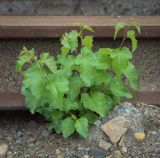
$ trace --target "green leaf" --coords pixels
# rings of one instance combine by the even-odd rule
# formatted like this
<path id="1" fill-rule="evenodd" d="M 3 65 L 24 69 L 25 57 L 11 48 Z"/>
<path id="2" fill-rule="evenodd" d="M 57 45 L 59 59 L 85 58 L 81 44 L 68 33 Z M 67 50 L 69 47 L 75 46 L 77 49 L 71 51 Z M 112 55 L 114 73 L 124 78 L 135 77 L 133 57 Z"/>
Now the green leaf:
<path id="1" fill-rule="evenodd" d="M 137 70 L 136 70 L 134 65 L 130 63 L 127 68 L 124 72 L 125 75 L 129 81 L 130 84 L 133 89 L 138 90 L 138 74 Z"/>
<path id="2" fill-rule="evenodd" d="M 132 57 L 132 54 L 129 50 L 128 48 L 124 47 L 123 48 L 119 48 L 112 51 L 111 58 L 113 59 L 112 64 L 112 68 L 115 73 L 119 75 L 121 75 L 124 71 L 128 65 L 129 59 L 133 58 Z"/>
<path id="3" fill-rule="evenodd" d="M 68 87 L 69 83 L 68 80 L 63 76 L 56 76 L 52 75 L 54 76 L 50 76 L 48 84 L 46 86 L 47 91 L 48 89 L 49 95 L 49 101 L 52 106 L 57 109 L 62 110 L 63 110 L 64 100 L 64 95 L 69 89 L 69 85 Z"/>
<path id="4" fill-rule="evenodd" d="M 128 89 L 123 83 L 121 79 L 117 77 L 115 77 L 110 83 L 110 90 L 113 94 L 114 95 L 120 97 L 124 97 L 131 98 L 132 96 L 128 90 Z"/>
<path id="5" fill-rule="evenodd" d="M 132 16 L 131 20 L 131 24 L 136 27 L 137 31 L 140 33 L 141 33 L 139 22 L 134 18 Z"/>
<path id="6" fill-rule="evenodd" d="M 35 98 L 29 90 L 22 87 L 22 93 L 25 97 L 25 104 L 29 109 L 32 114 L 34 114 L 39 105 L 38 104 L 38 100 L 36 99 Z"/>
<path id="7" fill-rule="evenodd" d="M 85 108 L 97 113 L 98 114 L 102 117 L 104 117 L 106 114 L 108 109 L 107 108 L 107 103 L 105 97 L 105 95 L 103 93 L 99 92 L 95 92 L 90 95 L 86 93 L 82 93 L 81 97 L 81 101 L 83 104 L 83 105 Z"/>
<path id="8" fill-rule="evenodd" d="M 61 43 L 63 47 L 61 48 L 62 52 L 63 55 L 69 54 L 68 53 L 70 49 L 71 51 L 72 52 L 77 49 L 78 45 L 78 37 L 79 35 L 77 31 L 75 30 L 70 31 L 72 32 L 66 33 L 64 34 L 61 39 Z"/>
<path id="9" fill-rule="evenodd" d="M 77 22 L 78 27 L 79 25 L 81 29 L 91 31 L 89 32 L 94 32 L 94 31 L 91 26 L 89 26 L 79 22 L 78 24 Z"/>
<path id="10" fill-rule="evenodd" d="M 49 130 L 53 130 L 53 128 L 56 132 L 56 133 L 60 134 L 62 131 L 61 127 L 62 121 L 61 119 L 57 120 L 53 120 L 50 122 L 49 123 Z"/>
<path id="11" fill-rule="evenodd" d="M 51 72 L 55 72 L 53 71 L 57 70 L 55 61 L 53 56 L 49 55 L 49 53 L 44 53 L 40 55 L 40 62 L 41 64 L 45 64 Z"/>
<path id="12" fill-rule="evenodd" d="M 60 55 L 59 54 L 57 61 L 58 64 L 61 64 L 60 68 L 61 67 L 60 71 L 64 74 L 62 75 L 69 76 L 71 75 L 73 70 L 74 70 L 75 64 L 75 56 L 71 55 L 66 56 Z"/>
<path id="13" fill-rule="evenodd" d="M 69 53 L 70 49 L 66 47 L 61 47 L 61 51 L 63 56 L 65 56 Z"/>
<path id="14" fill-rule="evenodd" d="M 28 63 L 35 59 L 35 53 L 34 49 L 30 50 L 28 50 L 28 49 L 24 47 L 22 51 L 21 52 L 20 56 L 19 56 L 17 61 L 16 64 L 16 70 L 17 72 L 21 72 L 21 70 L 24 64 Z"/>
<path id="15" fill-rule="evenodd" d="M 77 31 L 76 30 L 72 30 L 68 35 L 68 38 L 71 50 L 72 51 L 76 50 L 76 49 L 78 46 L 78 37 L 79 35 Z"/>
<path id="16" fill-rule="evenodd" d="M 123 22 L 118 22 L 115 27 L 114 39 L 116 39 L 118 32 L 122 29 L 124 29 L 126 24 Z"/>
<path id="17" fill-rule="evenodd" d="M 137 48 L 137 41 L 135 35 L 135 31 L 131 30 L 128 30 L 127 32 L 127 36 L 130 40 L 131 38 L 132 44 L 132 52 L 134 52 Z"/>
<path id="18" fill-rule="evenodd" d="M 71 49 L 69 42 L 68 35 L 68 33 L 65 33 L 60 40 L 61 40 L 61 45 L 65 48 Z"/>
<path id="19" fill-rule="evenodd" d="M 96 56 L 98 61 L 98 63 L 96 67 L 98 69 L 107 69 L 111 67 L 112 60 L 110 56 L 112 52 L 112 50 L 108 48 L 101 48 L 97 51 L 99 52 L 96 52 Z"/>
<path id="20" fill-rule="evenodd" d="M 108 83 L 109 83 L 112 78 L 110 74 L 109 74 L 104 70 L 95 70 L 94 73 L 94 84 L 97 85 L 101 85 L 103 83 L 107 84 Z"/>
<path id="21" fill-rule="evenodd" d="M 62 126 L 61 127 L 64 139 L 65 138 L 66 138 L 70 136 L 70 135 L 74 133 L 75 129 L 75 121 L 70 117 L 68 117 L 62 121 Z"/>
<path id="22" fill-rule="evenodd" d="M 43 106 L 38 106 L 36 110 L 36 112 L 40 114 L 45 117 L 46 122 L 47 121 L 50 121 L 51 119 L 51 112 L 49 107 L 45 106 L 46 105 L 48 104 L 43 104 Z"/>
<path id="23" fill-rule="evenodd" d="M 99 49 L 97 54 L 101 56 L 104 56 L 102 55 L 106 56 L 110 55 L 112 53 L 112 49 L 108 48 L 101 48 Z"/>
<path id="24" fill-rule="evenodd" d="M 93 77 L 95 68 L 94 62 L 96 59 L 94 58 L 96 58 L 94 54 L 91 51 L 91 50 L 85 47 L 82 49 L 81 50 L 81 54 L 80 54 L 76 57 L 75 64 L 79 66 L 80 76 L 83 82 L 88 86 L 92 85 L 94 81 Z"/>
<path id="25" fill-rule="evenodd" d="M 82 40 L 83 46 L 90 48 L 94 47 L 93 46 L 93 37 L 91 36 L 85 36 Z"/>
<path id="26" fill-rule="evenodd" d="M 67 98 L 67 99 L 64 100 L 64 111 L 69 112 L 67 111 L 79 109 L 80 107 L 80 103 L 79 105 L 78 101 L 73 101 Z"/>
<path id="27" fill-rule="evenodd" d="M 94 85 L 93 84 L 98 82 L 97 77 L 103 77 L 102 80 L 105 80 L 107 76 L 105 76 L 105 74 L 107 75 L 104 71 L 100 71 L 96 69 L 105 70 L 106 66 L 106 64 L 102 63 L 98 60 L 98 58 L 95 53 L 94 53 L 89 49 L 85 47 L 82 50 L 81 48 L 81 53 L 76 57 L 75 64 L 79 66 L 80 76 L 83 82 L 88 86 Z"/>
<path id="28" fill-rule="evenodd" d="M 35 98 L 35 99 L 39 99 L 40 98 L 44 95 L 45 91 L 44 89 L 45 87 L 46 82 L 45 75 L 39 68 L 40 67 L 36 64 L 34 64 L 30 66 L 31 67 L 27 69 L 24 74 L 24 80 L 22 82 L 22 86 L 23 88 L 27 88 L 30 89 L 30 90 L 32 94 Z"/>
<path id="29" fill-rule="evenodd" d="M 76 98 L 79 94 L 80 93 L 80 89 L 83 85 L 83 83 L 80 77 L 79 76 L 75 76 L 71 78 L 70 81 L 69 88 L 69 92 L 68 96 L 72 101 L 76 99 Z"/>
<path id="30" fill-rule="evenodd" d="M 96 114 L 92 112 L 88 112 L 86 113 L 81 115 L 82 117 L 87 118 L 87 119 L 90 124 L 94 124 L 92 123 L 96 122 L 96 120 L 97 120 L 99 116 Z"/>
<path id="31" fill-rule="evenodd" d="M 57 120 L 62 119 L 62 118 L 64 115 L 65 114 L 61 111 L 53 109 L 55 110 L 51 112 L 51 116 L 52 120 Z"/>
<path id="32" fill-rule="evenodd" d="M 56 132 L 60 134 L 62 130 L 61 127 L 62 122 L 62 118 L 64 115 L 64 113 L 58 110 L 53 109 L 55 110 L 54 111 L 52 110 L 51 114 L 50 112 L 51 118 L 49 125 L 49 129 L 52 130 L 54 129 Z"/>
<path id="33" fill-rule="evenodd" d="M 81 118 L 76 120 L 75 126 L 76 130 L 83 138 L 87 138 L 88 134 L 88 120 L 86 118 L 82 117 Z"/>

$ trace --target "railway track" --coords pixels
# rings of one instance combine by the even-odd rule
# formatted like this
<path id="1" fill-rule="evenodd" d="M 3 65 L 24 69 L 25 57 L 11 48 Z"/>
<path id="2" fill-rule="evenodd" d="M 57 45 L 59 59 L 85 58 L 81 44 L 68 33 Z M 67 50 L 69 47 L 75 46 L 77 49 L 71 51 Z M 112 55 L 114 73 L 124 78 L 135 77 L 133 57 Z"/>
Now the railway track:
<path id="1" fill-rule="evenodd" d="M 117 16 L 119 17 L 96 16 L 87 17 L 79 16 L 76 17 L 72 16 L 67 17 L 63 16 L 62 17 L 52 16 L 26 16 L 28 17 L 20 16 L 0 16 L 0 36 L 1 40 L 22 39 L 41 39 L 58 38 L 65 32 L 72 29 L 77 29 L 76 23 L 81 22 L 89 25 L 93 27 L 95 31 L 94 35 L 96 39 L 103 38 L 109 38 L 113 37 L 114 27 L 117 21 L 122 21 L 129 22 L 131 17 L 128 16 L 124 17 Z M 135 18 L 139 21 L 141 28 L 141 34 L 137 36 L 140 39 L 149 39 L 156 38 L 156 40 L 160 40 L 160 16 L 139 16 Z M 0 91 L 0 110 L 21 110 L 26 109 L 24 103 L 24 99 L 20 92 L 14 92 L 4 91 L 6 92 Z M 160 105 L 160 90 L 143 90 L 138 92 L 134 95 L 133 102 L 144 102 L 150 104 Z M 120 33 L 119 38 L 123 37 Z"/>

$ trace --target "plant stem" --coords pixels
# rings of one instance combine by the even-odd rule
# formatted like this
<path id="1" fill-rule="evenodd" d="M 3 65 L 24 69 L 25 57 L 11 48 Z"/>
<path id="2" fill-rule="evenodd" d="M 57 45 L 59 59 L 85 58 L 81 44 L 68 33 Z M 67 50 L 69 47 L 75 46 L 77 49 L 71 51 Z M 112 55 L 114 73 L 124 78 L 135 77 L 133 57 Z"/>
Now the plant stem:
<path id="1" fill-rule="evenodd" d="M 126 31 L 128 30 L 124 29 L 124 34 L 120 47 L 121 49 L 123 45 L 126 38 Z"/>

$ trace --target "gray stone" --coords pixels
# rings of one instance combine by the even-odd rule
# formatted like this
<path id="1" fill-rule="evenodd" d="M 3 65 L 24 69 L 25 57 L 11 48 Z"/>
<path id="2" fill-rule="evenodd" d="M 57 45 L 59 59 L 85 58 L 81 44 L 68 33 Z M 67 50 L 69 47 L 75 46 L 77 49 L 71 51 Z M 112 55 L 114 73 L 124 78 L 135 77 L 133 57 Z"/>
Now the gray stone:
<path id="1" fill-rule="evenodd" d="M 17 144 L 15 145 L 19 145 L 23 143 L 23 139 L 20 137 L 21 138 L 17 138 L 15 143 Z"/>
<path id="2" fill-rule="evenodd" d="M 122 148 L 123 153 L 127 153 L 127 149 L 125 146 L 123 147 Z"/>
<path id="3" fill-rule="evenodd" d="M 112 144 L 105 141 L 101 139 L 99 142 L 99 147 L 100 147 L 106 150 L 107 151 L 112 145 Z"/>
<path id="4" fill-rule="evenodd" d="M 49 137 L 49 131 L 45 130 L 43 130 L 42 133 L 43 138 L 45 138 L 45 139 Z"/>
<path id="5" fill-rule="evenodd" d="M 106 156 L 106 151 L 104 149 L 96 148 L 92 148 L 94 149 L 90 149 L 88 153 L 89 155 L 94 157 L 95 158 L 105 158 Z"/>

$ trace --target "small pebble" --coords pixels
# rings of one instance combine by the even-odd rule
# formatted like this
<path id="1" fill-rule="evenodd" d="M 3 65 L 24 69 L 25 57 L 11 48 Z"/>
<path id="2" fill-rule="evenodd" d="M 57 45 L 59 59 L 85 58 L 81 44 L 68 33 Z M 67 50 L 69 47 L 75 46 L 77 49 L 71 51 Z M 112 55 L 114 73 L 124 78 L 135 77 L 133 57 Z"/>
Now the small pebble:
<path id="1" fill-rule="evenodd" d="M 145 133 L 143 132 L 138 132 L 134 133 L 134 138 L 138 141 L 143 141 L 145 138 Z"/>
<path id="2" fill-rule="evenodd" d="M 47 130 L 43 130 L 45 131 L 42 131 L 42 135 L 44 139 L 45 137 L 45 139 L 49 137 L 49 132 Z"/>
<path id="3" fill-rule="evenodd" d="M 156 131 L 152 131 L 152 134 L 155 135 L 158 133 Z"/>
<path id="4" fill-rule="evenodd" d="M 8 137 L 5 138 L 9 141 L 7 142 L 11 142 L 13 138 L 8 136 Z"/>
<path id="5" fill-rule="evenodd" d="M 120 151 L 119 150 L 115 150 L 112 154 L 112 157 L 115 158 L 122 158 L 122 155 Z"/>
<path id="6" fill-rule="evenodd" d="M 61 153 L 62 152 L 58 149 L 56 149 L 55 152 L 56 155 L 60 155 Z"/>
<path id="7" fill-rule="evenodd" d="M 122 148 L 123 153 L 127 153 L 127 148 L 125 147 Z"/>
<path id="8" fill-rule="evenodd" d="M 101 148 L 106 150 L 107 151 L 112 145 L 112 144 L 105 141 L 101 139 L 99 142 L 99 147 L 101 147 Z"/>
<path id="9" fill-rule="evenodd" d="M 0 157 L 3 156 L 5 156 L 7 152 L 9 147 L 8 144 L 4 143 L 2 144 L 0 144 Z"/>

